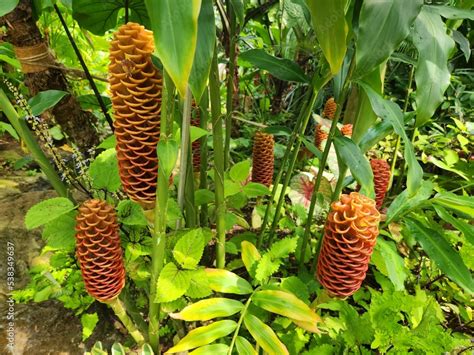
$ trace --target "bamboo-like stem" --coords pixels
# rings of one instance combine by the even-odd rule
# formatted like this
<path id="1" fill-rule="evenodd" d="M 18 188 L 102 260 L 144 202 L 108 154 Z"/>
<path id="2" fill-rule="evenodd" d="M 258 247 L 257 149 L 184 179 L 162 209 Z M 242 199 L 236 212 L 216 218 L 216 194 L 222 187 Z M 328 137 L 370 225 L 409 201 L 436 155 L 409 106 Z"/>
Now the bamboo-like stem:
<path id="1" fill-rule="evenodd" d="M 232 353 L 236 340 L 237 337 L 246 314 L 251 302 L 253 294 L 254 294 L 256 290 L 250 295 L 250 296 L 245 304 L 244 308 L 241 312 L 240 316 L 230 344 L 229 349 L 227 353 L 228 355 L 232 355 Z"/>
<path id="2" fill-rule="evenodd" d="M 208 158 L 207 136 L 201 137 L 200 146 L 200 189 L 208 189 L 207 180 Z M 200 128 L 201 128 L 207 131 L 207 127 L 209 114 L 208 112 L 209 102 L 209 93 L 207 87 L 202 98 L 199 106 L 201 114 L 200 117 Z M 206 226 L 208 221 L 208 204 L 203 204 L 200 208 L 200 220 L 201 226 Z"/>
<path id="3" fill-rule="evenodd" d="M 190 151 L 190 123 L 192 100 L 192 94 L 188 85 L 186 92 L 184 100 L 183 112 L 181 130 L 181 144 L 180 167 L 180 176 L 178 188 L 178 204 L 184 216 L 185 198 L 185 190 L 187 177 L 188 163 L 188 159 Z M 176 223 L 178 225 L 175 227 L 179 228 L 181 220 L 179 218 Z"/>
<path id="4" fill-rule="evenodd" d="M 184 200 L 184 205 L 186 213 L 186 227 L 191 228 L 195 228 L 197 221 L 197 213 L 194 201 L 194 173 L 192 168 L 193 166 L 191 145 L 189 143 L 188 148 L 187 164 L 188 168 L 186 174 L 187 174 L 186 178 Z"/>
<path id="5" fill-rule="evenodd" d="M 226 1 L 227 14 L 229 18 L 229 25 L 230 29 L 229 36 L 229 70 L 227 80 L 226 105 L 225 134 L 224 159 L 224 169 L 227 170 L 230 164 L 230 145 L 232 126 L 232 122 L 234 90 L 234 79 L 236 52 L 235 48 L 236 40 L 236 25 L 235 12 L 229 0 Z"/>
<path id="6" fill-rule="evenodd" d="M 393 152 L 390 179 L 388 190 L 390 190 L 391 187 L 393 182 L 394 175 L 398 154 L 401 144 L 401 137 L 399 136 L 398 135 L 394 153 Z M 412 86 L 414 74 L 415 67 L 413 66 L 412 66 L 410 71 L 404 105 L 403 112 L 404 114 L 407 111 L 409 102 L 409 98 L 412 91 Z"/>
<path id="7" fill-rule="evenodd" d="M 286 172 L 285 177 L 275 212 L 272 224 L 269 233 L 268 245 L 270 246 L 272 242 L 276 229 L 285 197 L 285 193 L 291 179 L 294 167 L 301 145 L 303 135 L 310 118 L 314 104 L 321 89 L 330 79 L 330 74 L 323 77 L 317 76 L 316 75 L 312 83 L 310 98 L 303 117 L 303 121 L 298 134 L 295 146 L 292 152 L 290 160 L 290 164 Z"/>
<path id="8" fill-rule="evenodd" d="M 225 264 L 225 216 L 226 210 L 224 194 L 224 164 L 223 135 L 220 96 L 217 60 L 217 46 L 214 51 L 209 81 L 212 123 L 213 137 L 214 163 L 215 202 L 216 206 L 216 226 L 217 234 L 216 257 L 216 264 L 217 268 L 224 268 Z"/>
<path id="9" fill-rule="evenodd" d="M 305 102 L 298 116 L 295 126 L 291 135 L 288 142 L 286 150 L 281 162 L 281 166 L 274 181 L 273 186 L 269 200 L 268 200 L 263 221 L 261 227 L 258 237 L 256 246 L 259 248 L 261 247 L 263 242 L 263 238 L 268 222 L 270 215 L 270 211 L 272 207 L 278 188 L 280 182 L 291 152 L 293 146 L 298 136 L 298 133 L 303 120 L 303 114 L 306 110 L 306 107 L 308 103 L 306 99 Z M 309 98 L 310 91 L 307 91 L 306 97 Z"/>
<path id="10" fill-rule="evenodd" d="M 58 6 L 54 3 L 54 8 L 57 15 L 63 27 L 70 42 L 83 70 L 96 97 L 106 120 L 112 131 L 114 131 L 113 121 L 109 115 L 105 104 L 92 77 L 79 49 L 78 48 L 76 43 L 70 32 L 66 23 L 60 11 Z"/>
<path id="11" fill-rule="evenodd" d="M 164 169 L 158 169 L 157 194 L 155 204 L 154 227 L 152 239 L 151 269 L 149 302 L 149 341 L 151 346 L 156 354 L 160 354 L 159 334 L 160 324 L 159 320 L 160 308 L 160 304 L 156 302 L 157 286 L 158 277 L 163 267 L 166 242 L 166 219 L 167 213 L 169 176 L 166 176 Z M 166 71 L 164 73 L 160 129 L 160 139 L 167 139 L 171 135 L 172 123 L 172 115 L 173 111 L 169 109 L 173 105 L 174 87 L 172 81 Z"/>
<path id="12" fill-rule="evenodd" d="M 300 269 L 303 267 L 306 250 L 309 239 L 310 231 L 317 198 L 328 156 L 337 128 L 337 124 L 341 116 L 342 109 L 349 93 L 349 85 L 355 65 L 355 56 L 353 56 L 351 62 L 342 90 L 342 92 L 338 101 L 335 116 L 332 122 L 324 150 L 321 159 L 318 172 L 313 190 L 307 219 L 301 247 L 299 265 Z M 341 167 L 338 183 L 340 189 L 341 188 L 347 167 Z M 318 257 L 323 236 L 319 240 L 316 249 L 316 258 Z M 332 201 L 339 196 L 334 193 L 332 197 Z"/>
<path id="13" fill-rule="evenodd" d="M 11 124 L 24 142 L 43 172 L 46 176 L 51 184 L 58 194 L 59 196 L 68 198 L 72 200 L 72 198 L 66 186 L 61 180 L 59 176 L 47 157 L 40 147 L 25 121 L 20 117 L 11 103 L 4 91 L 0 87 L 0 108 L 5 114 Z"/>
<path id="14" fill-rule="evenodd" d="M 145 343 L 145 340 L 141 332 L 137 329 L 135 325 L 128 315 L 127 316 L 126 310 L 122 302 L 121 302 L 118 297 L 106 303 L 112 308 L 114 312 L 128 331 L 137 344 L 141 345 Z"/>

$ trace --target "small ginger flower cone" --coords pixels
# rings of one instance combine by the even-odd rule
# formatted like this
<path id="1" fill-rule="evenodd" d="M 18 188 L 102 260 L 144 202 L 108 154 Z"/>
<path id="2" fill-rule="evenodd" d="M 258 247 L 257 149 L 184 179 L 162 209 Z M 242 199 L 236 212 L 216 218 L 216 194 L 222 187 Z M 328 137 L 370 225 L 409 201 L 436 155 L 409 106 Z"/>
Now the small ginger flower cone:
<path id="1" fill-rule="evenodd" d="M 252 179 L 253 182 L 260 183 L 266 185 L 267 187 L 271 185 L 273 180 L 274 164 L 274 140 L 273 135 L 261 132 L 257 132 L 254 137 L 253 154 Z"/>
<path id="2" fill-rule="evenodd" d="M 109 75 L 110 91 L 115 120 L 114 124 L 117 143 L 116 146 L 120 177 L 124 190 L 131 199 L 139 203 L 144 207 L 153 207 L 155 199 L 158 163 L 156 148 L 160 133 L 160 122 L 162 79 L 161 75 L 152 63 L 151 56 L 154 49 L 152 33 L 139 24 L 129 23 L 120 27 L 115 33 L 110 46 L 110 54 Z"/>
<path id="3" fill-rule="evenodd" d="M 201 154 L 201 144 L 200 139 L 198 139 L 193 142 L 192 143 L 192 155 L 193 171 L 195 172 L 199 172 L 200 170 Z M 191 125 L 196 127 L 200 127 L 200 110 L 199 108 L 195 106 L 194 102 L 193 101 L 192 113 L 193 117 L 191 120 Z"/>
<path id="4" fill-rule="evenodd" d="M 325 118 L 332 119 L 330 120 L 334 119 L 337 108 L 337 105 L 333 97 L 331 97 L 326 101 L 323 112 L 323 117 Z"/>
<path id="5" fill-rule="evenodd" d="M 315 129 L 315 133 L 314 142 L 315 146 L 321 151 L 323 150 L 323 142 L 327 140 L 328 138 L 328 132 L 326 132 L 321 124 L 318 124 Z"/>
<path id="6" fill-rule="evenodd" d="M 374 187 L 376 196 L 375 201 L 376 199 L 376 206 L 379 211 L 384 201 L 386 191 L 387 191 L 391 176 L 390 167 L 386 160 L 382 159 L 371 159 L 370 164 L 371 165 L 374 177 Z"/>
<path id="7" fill-rule="evenodd" d="M 379 233 L 378 226 L 381 217 L 375 206 L 375 201 L 357 192 L 353 192 L 349 195 L 342 194 L 339 200 L 332 203 L 330 212 L 328 216 L 324 231 L 324 236 L 318 261 L 317 278 L 330 295 L 338 297 L 348 297 L 357 291 L 365 278 L 371 256 Z"/>
<path id="8" fill-rule="evenodd" d="M 341 134 L 345 135 L 343 136 L 351 137 L 352 135 L 353 125 L 351 124 L 344 124 L 341 128 Z"/>
<path id="9" fill-rule="evenodd" d="M 120 244 L 119 228 L 114 208 L 104 201 L 96 199 L 86 200 L 79 208 L 76 220 L 76 256 L 78 260 L 87 292 L 98 301 L 107 302 L 116 298 L 120 293 L 125 284 L 125 272 L 122 251 Z"/>

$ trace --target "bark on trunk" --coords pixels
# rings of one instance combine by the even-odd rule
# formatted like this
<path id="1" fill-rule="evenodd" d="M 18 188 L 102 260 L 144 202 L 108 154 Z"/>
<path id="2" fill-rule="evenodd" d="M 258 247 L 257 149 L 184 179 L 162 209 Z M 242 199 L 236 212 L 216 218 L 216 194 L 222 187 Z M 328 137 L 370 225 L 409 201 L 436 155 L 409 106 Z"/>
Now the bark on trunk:
<path id="1" fill-rule="evenodd" d="M 70 92 L 70 95 L 67 95 L 51 110 L 57 122 L 70 139 L 85 153 L 90 148 L 96 145 L 99 141 L 97 133 L 94 126 L 96 123 L 96 117 L 90 112 L 82 110 L 77 100 L 70 91 L 65 74 L 59 69 L 43 67 L 38 72 L 24 72 L 25 83 L 33 97 L 39 92 L 47 90 L 60 90 Z M 7 30 L 7 34 L 5 40 L 9 42 L 15 47 L 19 49 L 38 45 L 42 43 L 48 47 L 48 45 L 42 36 L 32 15 L 32 9 L 30 0 L 20 0 L 18 6 L 10 13 L 0 18 L 0 25 L 6 26 Z M 59 66 L 54 60 L 53 66 Z"/>

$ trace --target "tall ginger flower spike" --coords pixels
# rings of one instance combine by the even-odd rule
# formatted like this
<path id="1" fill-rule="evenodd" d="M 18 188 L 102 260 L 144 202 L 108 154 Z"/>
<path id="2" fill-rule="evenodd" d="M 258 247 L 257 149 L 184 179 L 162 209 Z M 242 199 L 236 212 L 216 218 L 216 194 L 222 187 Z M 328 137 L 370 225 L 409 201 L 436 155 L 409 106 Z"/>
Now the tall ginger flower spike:
<path id="1" fill-rule="evenodd" d="M 272 183 L 273 179 L 274 165 L 274 139 L 272 135 L 267 133 L 261 132 L 256 132 L 254 139 L 253 152 L 252 177 L 252 181 L 258 183 L 265 184 L 268 188 Z"/>
<path id="2" fill-rule="evenodd" d="M 378 226 L 381 217 L 375 206 L 375 201 L 357 192 L 353 192 L 349 195 L 342 194 L 339 200 L 332 203 L 325 227 L 323 240 L 318 260 L 317 277 L 320 282 L 328 291 L 330 295 L 340 297 L 350 296 L 358 290 L 366 276 L 369 262 L 379 233 Z"/>
<path id="3" fill-rule="evenodd" d="M 145 30 L 143 26 L 133 23 L 128 23 L 119 28 L 111 42 L 110 49 L 109 80 L 112 103 L 115 119 L 114 124 L 117 143 L 116 147 L 120 177 L 124 190 L 131 199 L 139 203 L 146 208 L 152 207 L 155 200 L 158 163 L 156 148 L 160 133 L 160 122 L 162 79 L 161 75 L 153 65 L 151 59 L 151 55 L 154 49 L 152 32 Z"/>

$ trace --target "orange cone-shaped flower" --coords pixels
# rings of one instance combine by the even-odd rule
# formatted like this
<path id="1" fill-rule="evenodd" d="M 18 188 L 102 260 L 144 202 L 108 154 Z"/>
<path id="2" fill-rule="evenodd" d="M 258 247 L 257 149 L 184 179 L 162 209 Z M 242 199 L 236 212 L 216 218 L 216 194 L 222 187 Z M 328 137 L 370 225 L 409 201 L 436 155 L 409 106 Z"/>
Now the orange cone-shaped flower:
<path id="1" fill-rule="evenodd" d="M 351 137 L 352 135 L 353 125 L 351 124 L 344 124 L 341 128 L 341 132 L 344 136 Z"/>
<path id="2" fill-rule="evenodd" d="M 318 261 L 317 278 L 332 296 L 345 297 L 351 295 L 359 289 L 363 280 L 365 279 L 371 255 L 379 233 L 378 226 L 380 219 L 380 215 L 376 208 L 374 200 L 353 191 L 350 195 L 342 194 L 339 201 L 333 202 L 325 227 L 324 236 Z"/>
<path id="3" fill-rule="evenodd" d="M 131 199 L 146 207 L 153 206 L 155 198 L 158 163 L 156 148 L 160 133 L 160 120 L 162 77 L 152 63 L 151 56 L 154 48 L 152 33 L 139 24 L 129 23 L 120 27 L 114 35 L 110 48 L 109 80 L 112 103 L 115 119 L 114 123 L 115 129 L 117 155 L 121 180 L 124 190 Z"/>
<path id="4" fill-rule="evenodd" d="M 120 246 L 119 226 L 118 225 L 114 208 L 104 201 L 96 199 L 86 200 L 80 207 L 76 219 L 76 255 L 79 262 L 86 289 L 89 294 L 96 299 L 103 302 L 110 301 L 119 295 L 125 284 L 125 271 L 123 261 L 122 250 Z"/>
<path id="5" fill-rule="evenodd" d="M 257 132 L 254 137 L 253 154 L 252 181 L 254 182 L 263 184 L 267 186 L 271 185 L 273 180 L 274 162 L 274 140 L 273 135 L 261 132 Z"/>
<path id="6" fill-rule="evenodd" d="M 322 144 L 323 142 L 324 141 L 328 139 L 328 133 L 323 129 L 321 124 L 318 124 L 316 127 L 315 132 L 314 143 L 317 148 L 321 151 L 323 150 Z"/>
<path id="7" fill-rule="evenodd" d="M 201 150 L 200 139 L 198 139 L 193 142 L 192 143 L 192 153 L 193 171 L 195 172 L 200 172 Z M 193 104 L 192 111 L 193 117 L 191 121 L 191 125 L 196 127 L 200 127 L 200 112 L 199 108 L 195 106 L 193 101 Z"/>
<path id="8" fill-rule="evenodd" d="M 391 175 L 390 171 L 390 167 L 386 160 L 380 159 L 372 159 L 370 162 L 372 169 L 374 177 L 374 187 L 376 196 L 375 201 L 376 199 L 376 205 L 377 209 L 380 209 L 383 203 L 384 199 L 390 180 Z"/>
<path id="9" fill-rule="evenodd" d="M 323 112 L 323 116 L 324 118 L 333 119 L 335 115 L 337 107 L 337 105 L 333 97 L 331 97 L 326 101 Z"/>

